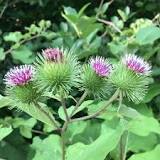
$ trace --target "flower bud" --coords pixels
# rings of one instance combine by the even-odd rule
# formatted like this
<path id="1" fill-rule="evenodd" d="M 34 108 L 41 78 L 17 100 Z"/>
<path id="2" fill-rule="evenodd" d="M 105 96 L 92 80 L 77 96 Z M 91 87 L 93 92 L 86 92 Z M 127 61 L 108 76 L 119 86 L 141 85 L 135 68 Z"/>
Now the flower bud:
<path id="1" fill-rule="evenodd" d="M 127 99 L 134 101 L 132 102 L 138 103 L 143 100 L 144 97 L 147 91 L 149 82 L 150 81 L 148 76 L 150 75 L 151 71 L 151 66 L 149 66 L 149 64 L 141 58 L 136 56 L 137 55 L 132 55 L 128 54 L 130 55 L 125 55 L 120 63 L 116 65 L 114 70 L 109 78 L 109 80 L 112 84 L 115 87 L 120 89 L 124 97 L 125 96 L 129 98 Z"/>
<path id="2" fill-rule="evenodd" d="M 61 92 L 61 91 L 66 93 L 70 91 L 72 86 L 77 86 L 77 84 L 79 77 L 79 71 L 80 69 L 79 64 L 77 60 L 77 58 L 72 52 L 72 51 L 56 49 L 45 49 L 42 54 L 44 56 L 37 59 L 37 63 L 35 64 L 37 68 L 37 72 L 36 77 L 37 84 L 41 91 L 42 90 L 47 89 L 48 91 Z"/>
<path id="3" fill-rule="evenodd" d="M 97 97 L 104 98 L 108 95 L 110 89 L 111 89 L 108 84 L 108 80 L 107 79 L 111 72 L 112 68 L 111 64 L 108 61 L 108 60 L 102 57 L 98 57 L 98 55 L 96 58 L 92 58 L 89 60 L 89 64 L 84 66 L 83 71 L 81 77 L 81 85 L 83 89 L 84 90 L 85 90 L 89 93 Z"/>
<path id="4" fill-rule="evenodd" d="M 47 60 L 57 62 L 58 61 L 62 61 L 63 58 L 63 54 L 61 50 L 57 48 L 47 48 L 49 49 L 45 49 L 42 53 L 43 57 Z"/>
<path id="5" fill-rule="evenodd" d="M 145 75 L 149 75 L 151 72 L 151 66 L 145 61 L 140 57 L 137 56 L 133 54 L 127 54 L 122 58 L 122 62 L 125 66 L 126 65 L 127 68 L 133 71 L 138 74 Z"/>
<path id="6" fill-rule="evenodd" d="M 16 101 L 24 103 L 31 103 L 39 98 L 40 94 L 33 84 L 33 78 L 35 74 L 35 69 L 33 66 L 29 65 L 21 65 L 23 66 L 15 67 L 6 73 L 4 80 L 6 85 L 6 92 L 9 97 L 10 95 L 10 98 Z"/>

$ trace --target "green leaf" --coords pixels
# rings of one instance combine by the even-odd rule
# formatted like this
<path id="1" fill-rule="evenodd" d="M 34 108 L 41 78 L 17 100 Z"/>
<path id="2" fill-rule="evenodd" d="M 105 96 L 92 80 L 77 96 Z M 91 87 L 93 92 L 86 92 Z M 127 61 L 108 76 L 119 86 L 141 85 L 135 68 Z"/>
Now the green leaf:
<path id="1" fill-rule="evenodd" d="M 152 150 L 147 152 L 136 154 L 131 156 L 128 160 L 158 160 L 160 156 L 160 145 L 158 145 Z"/>
<path id="2" fill-rule="evenodd" d="M 25 64 L 29 64 L 33 62 L 35 58 L 33 55 L 32 51 L 25 46 L 21 46 L 21 47 L 17 49 L 12 52 L 12 56 L 14 59 L 19 61 Z"/>
<path id="3" fill-rule="evenodd" d="M 86 4 L 82 7 L 78 13 L 78 16 L 81 17 L 82 16 L 84 12 L 91 3 L 88 3 Z"/>
<path id="4" fill-rule="evenodd" d="M 81 104 L 73 115 L 74 115 L 79 112 L 85 108 L 93 102 L 92 100 L 87 100 L 89 101 L 85 101 Z M 64 112 L 63 107 L 60 107 L 58 111 L 59 116 L 62 120 L 66 120 L 66 118 Z M 68 108 L 67 107 L 67 111 L 68 115 L 70 115 L 74 109 L 75 107 L 76 106 L 72 106 Z"/>
<path id="5" fill-rule="evenodd" d="M 1 94 L 0 97 L 0 108 L 2 108 L 8 106 L 12 106 L 12 100 L 10 98 L 2 96 Z"/>
<path id="6" fill-rule="evenodd" d="M 150 102 L 154 97 L 160 94 L 160 84 L 154 84 L 150 85 L 148 92 L 144 98 L 143 102 L 146 103 Z"/>
<path id="7" fill-rule="evenodd" d="M 0 48 L 0 61 L 3 61 L 5 59 L 6 55 L 3 48 Z"/>
<path id="8" fill-rule="evenodd" d="M 120 108 L 119 113 L 120 114 L 123 116 L 134 119 L 136 119 L 142 115 L 134 109 L 130 107 L 128 107 L 124 105 L 123 104 Z"/>
<path id="9" fill-rule="evenodd" d="M 127 106 L 129 106 L 133 108 L 138 112 L 143 115 L 149 117 L 155 117 L 153 115 L 152 108 L 147 106 L 147 105 L 143 103 L 139 104 L 136 105 L 132 103 L 128 103 Z"/>
<path id="10" fill-rule="evenodd" d="M 17 133 L 19 132 L 14 131 L 13 133 L 8 136 L 2 141 L 1 140 L 0 147 L 0 158 L 3 158 L 5 160 L 12 160 L 10 159 L 19 160 L 27 160 L 28 148 L 29 148 L 28 144 L 25 139 L 22 139 L 24 138 Z"/>
<path id="11" fill-rule="evenodd" d="M 120 42 L 113 42 L 115 41 L 111 42 L 107 45 L 109 45 L 109 48 L 112 53 L 113 54 L 117 57 L 121 56 L 124 51 L 125 53 L 126 47 L 127 49 L 126 44 L 124 44 Z"/>
<path id="12" fill-rule="evenodd" d="M 93 156 L 94 158 L 94 160 L 104 160 L 108 153 L 116 147 L 122 134 L 124 130 L 124 126 L 120 123 L 117 127 L 116 129 L 110 128 L 107 125 L 103 124 L 102 126 L 101 135 L 92 143 L 88 145 L 85 145 L 81 143 L 77 143 L 73 145 L 68 148 L 67 156 L 67 160 L 81 160 L 79 159 L 88 160 L 93 160 Z"/>
<path id="13" fill-rule="evenodd" d="M 79 17 L 78 13 L 77 13 L 71 9 L 69 9 L 69 11 L 65 9 L 64 11 L 65 13 L 66 14 L 62 13 L 62 15 L 74 29 L 78 36 L 84 38 L 86 38 L 88 35 L 96 30 L 97 31 L 101 29 L 102 28 L 102 24 L 100 24 L 96 22 L 96 18 L 92 17 L 89 17 L 84 15 L 80 17 Z"/>
<path id="14" fill-rule="evenodd" d="M 31 118 L 27 120 L 22 118 L 15 118 L 13 121 L 13 127 L 15 128 L 19 128 L 20 130 L 21 135 L 27 138 L 32 138 L 32 129 L 35 125 L 37 122 L 34 118 Z"/>
<path id="15" fill-rule="evenodd" d="M 160 38 L 160 28 L 159 28 L 155 26 L 147 26 L 149 27 L 142 28 L 138 31 L 136 35 L 136 39 L 135 40 L 141 45 L 151 44 L 156 40 Z"/>
<path id="16" fill-rule="evenodd" d="M 19 42 L 23 37 L 23 36 L 21 32 L 10 32 L 8 35 L 4 36 L 4 40 L 7 41 L 17 42 L 15 43 Z"/>
<path id="17" fill-rule="evenodd" d="M 151 133 L 153 132 L 156 133 L 160 134 L 160 125 L 159 123 L 155 118 L 151 117 L 142 116 L 137 119 L 131 120 L 129 123 L 129 131 L 137 135 L 142 136 L 147 136 Z"/>
<path id="18" fill-rule="evenodd" d="M 34 156 L 33 156 L 32 160 L 59 160 L 63 159 L 60 157 L 62 157 L 61 152 L 61 146 L 60 137 L 56 135 L 50 135 L 50 136 L 44 139 L 43 140 L 38 137 L 35 137 L 33 140 L 33 145 L 32 143 L 31 147 L 35 152 Z"/>
<path id="19" fill-rule="evenodd" d="M 27 104 L 19 103 L 20 104 L 16 104 L 16 107 L 21 110 L 28 114 L 34 118 L 48 125 L 53 127 L 53 129 L 55 129 L 53 125 L 53 123 L 49 117 L 42 111 L 35 106 L 36 105 L 30 104 L 31 105 Z M 40 104 L 42 107 L 47 113 L 49 115 L 54 119 L 53 115 L 52 114 L 46 106 L 44 108 L 44 104 L 42 103 Z"/>
<path id="20" fill-rule="evenodd" d="M 82 143 L 88 145 L 92 143 L 100 136 L 101 132 L 101 125 L 98 121 L 94 120 L 90 121 L 82 121 L 79 123 L 71 124 L 71 127 L 70 125 L 68 132 L 67 130 L 66 140 L 66 142 L 68 138 L 69 142 L 67 142 L 73 144 L 81 142 Z M 77 125 L 78 129 L 74 127 L 76 127 Z"/>
<path id="21" fill-rule="evenodd" d="M 13 131 L 11 127 L 4 127 L 0 126 L 0 141 L 7 136 Z"/>
<path id="22" fill-rule="evenodd" d="M 124 22 L 126 22 L 127 18 L 127 16 L 125 12 L 119 9 L 118 10 L 117 9 L 118 13 Z"/>
<path id="23" fill-rule="evenodd" d="M 149 136 L 139 136 L 131 133 L 129 134 L 128 145 L 128 150 L 133 152 L 137 152 L 135 153 L 142 151 L 148 151 L 154 148 L 154 147 L 157 143 L 157 135 L 152 133 L 152 134 L 147 135 Z M 147 144 L 146 142 L 147 139 Z"/>
<path id="24" fill-rule="evenodd" d="M 64 11 L 66 15 L 76 15 L 77 13 L 77 12 L 74 8 L 70 7 L 64 7 Z"/>
<path id="25" fill-rule="evenodd" d="M 74 137 L 75 137 L 74 142 L 77 140 L 77 137 L 83 137 L 82 132 L 84 132 L 84 130 L 88 127 L 89 127 L 87 122 L 83 121 L 79 121 L 81 122 L 76 122 L 69 124 L 68 128 L 65 134 L 66 140 L 66 141 L 69 140 L 67 141 L 72 142 Z M 88 137 L 86 136 L 85 136 L 86 138 Z M 91 138 L 91 133 L 90 136 Z M 78 139 L 79 141 L 79 138 Z"/>
<path id="26" fill-rule="evenodd" d="M 102 7 L 100 12 L 103 14 L 107 11 L 108 8 L 111 3 L 112 2 L 105 2 Z"/>

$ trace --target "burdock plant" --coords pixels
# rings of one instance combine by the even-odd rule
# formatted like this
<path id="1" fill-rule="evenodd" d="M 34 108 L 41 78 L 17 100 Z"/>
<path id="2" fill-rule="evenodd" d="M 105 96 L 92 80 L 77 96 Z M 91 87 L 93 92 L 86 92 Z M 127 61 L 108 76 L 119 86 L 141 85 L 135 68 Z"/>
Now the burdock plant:
<path id="1" fill-rule="evenodd" d="M 105 111 L 108 106 L 115 101 L 119 99 L 119 106 L 121 105 L 123 97 L 128 97 L 128 99 L 136 103 L 140 102 L 146 94 L 148 87 L 149 81 L 149 77 L 151 73 L 151 67 L 146 61 L 139 57 L 133 54 L 126 54 L 118 63 L 113 65 L 105 58 L 97 56 L 98 57 L 91 57 L 88 62 L 88 64 L 81 65 L 73 50 L 69 50 L 54 48 L 50 48 L 42 51 L 42 53 L 38 56 L 34 65 L 23 65 L 12 69 L 6 74 L 4 79 L 6 86 L 6 92 L 9 97 L 15 101 L 21 102 L 23 104 L 29 104 L 34 103 L 34 105 L 40 109 L 36 112 L 41 112 L 47 116 L 53 125 L 54 129 L 58 130 L 61 137 L 62 143 L 62 160 L 65 160 L 66 154 L 64 135 L 67 129 L 69 124 L 74 122 L 91 119 L 96 117 Z M 44 92 L 48 92 L 54 95 L 57 94 L 59 95 L 62 108 L 64 112 L 65 118 L 64 123 L 59 126 L 52 115 L 47 112 L 41 107 L 40 102 L 42 95 L 45 96 Z M 84 116 L 77 118 L 72 117 L 79 111 L 80 104 L 85 100 L 86 96 L 94 95 L 90 97 L 99 98 L 105 100 L 102 107 L 95 113 Z M 73 88 L 78 88 L 82 92 L 83 92 L 81 97 L 76 103 L 74 107 L 68 109 L 66 105 L 66 101 L 69 96 L 70 92 Z"/>

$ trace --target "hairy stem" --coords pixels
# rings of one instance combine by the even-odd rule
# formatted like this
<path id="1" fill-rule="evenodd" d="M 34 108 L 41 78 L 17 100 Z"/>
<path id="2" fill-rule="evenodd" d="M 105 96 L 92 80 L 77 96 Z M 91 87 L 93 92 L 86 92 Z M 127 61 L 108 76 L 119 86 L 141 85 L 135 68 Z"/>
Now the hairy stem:
<path id="1" fill-rule="evenodd" d="M 103 108 L 101 109 L 97 112 L 93 114 L 86 116 L 74 119 L 71 120 L 71 122 L 79 121 L 86 120 L 97 117 L 99 115 L 104 112 L 109 105 L 115 100 L 116 100 L 119 94 L 119 89 L 117 89 L 117 90 L 113 95 L 106 103 L 104 106 L 105 107 L 101 107 Z"/>

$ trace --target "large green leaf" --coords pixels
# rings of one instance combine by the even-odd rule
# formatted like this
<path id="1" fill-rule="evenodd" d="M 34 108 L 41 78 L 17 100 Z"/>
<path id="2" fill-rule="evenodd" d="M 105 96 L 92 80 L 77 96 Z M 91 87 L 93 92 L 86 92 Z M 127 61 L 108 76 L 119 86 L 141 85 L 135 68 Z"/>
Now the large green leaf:
<path id="1" fill-rule="evenodd" d="M 155 40 L 160 38 L 160 28 L 159 28 L 155 26 L 147 26 L 149 27 L 141 28 L 136 35 L 136 41 L 140 44 L 142 45 L 149 44 L 153 43 Z"/>
<path id="2" fill-rule="evenodd" d="M 18 132 L 14 131 L 13 133 L 8 136 L 0 142 L 0 158 L 4 159 L 5 160 L 13 160 L 11 159 L 18 160 L 27 160 L 27 155 L 29 146 L 28 145 L 28 144 L 23 137 L 18 134 Z"/>
<path id="3" fill-rule="evenodd" d="M 85 7 L 78 13 L 73 9 L 70 7 L 65 7 L 64 10 L 65 14 L 62 13 L 62 15 L 74 29 L 76 32 L 78 36 L 85 38 L 91 33 L 95 31 L 99 31 L 97 30 L 101 29 L 102 25 L 99 23 L 97 23 L 95 18 L 94 17 L 90 17 L 83 15 L 83 10 L 84 12 Z M 88 5 L 87 3 L 86 8 Z"/>
<path id="4" fill-rule="evenodd" d="M 128 145 L 128 150 L 133 152 L 137 152 L 135 153 L 142 151 L 148 151 L 154 148 L 157 143 L 157 135 L 152 133 L 152 134 L 147 135 L 149 136 L 139 136 L 131 133 L 129 134 Z"/>
<path id="5" fill-rule="evenodd" d="M 90 121 L 86 121 L 79 123 L 79 126 L 76 126 L 81 129 L 79 131 L 79 128 L 77 132 L 77 128 L 73 128 L 73 126 L 71 131 L 70 129 L 66 132 L 70 131 L 70 137 L 68 134 L 68 139 L 69 139 L 71 144 L 80 142 L 86 145 L 88 145 L 94 142 L 101 134 L 101 124 L 96 120 L 92 120 Z M 78 125 L 78 123 L 76 124 Z M 71 125 L 73 125 L 72 123 Z"/>
<path id="6" fill-rule="evenodd" d="M 52 126 L 50 127 L 54 127 L 53 123 L 53 122 L 42 110 L 38 109 L 40 107 L 34 106 L 36 105 L 30 104 L 31 105 L 27 104 L 20 103 L 18 104 L 17 102 L 16 106 L 17 108 L 23 111 L 31 116 L 36 119 L 46 124 Z M 43 110 L 46 110 L 44 111 L 54 119 L 53 115 L 52 114 L 49 109 L 45 106 L 43 105 L 45 104 L 40 103 L 41 106 Z M 52 128 L 54 129 L 56 128 Z"/>
<path id="7" fill-rule="evenodd" d="M 155 147 L 156 148 L 152 150 L 147 152 L 136 154 L 130 157 L 128 160 L 159 160 L 160 156 L 160 145 L 158 145 Z"/>
<path id="8" fill-rule="evenodd" d="M 61 146 L 60 137 L 56 135 L 50 135 L 50 136 L 44 139 L 43 140 L 38 137 L 35 137 L 33 140 L 33 145 L 32 143 L 31 147 L 35 152 L 34 157 L 33 155 L 32 160 L 60 160 L 62 159 L 61 152 Z"/>
<path id="9" fill-rule="evenodd" d="M 137 119 L 131 120 L 129 123 L 129 131 L 137 135 L 142 136 L 147 136 L 151 133 L 153 132 L 156 133 L 160 134 L 160 125 L 159 123 L 155 118 L 151 117 L 142 116 Z"/>
<path id="10" fill-rule="evenodd" d="M 85 121 L 79 121 L 81 122 L 77 122 L 69 124 L 68 128 L 65 134 L 66 139 L 70 141 L 72 141 L 74 136 L 75 136 L 82 133 L 83 131 L 84 133 L 85 128 L 89 127 L 88 126 L 88 123 Z M 86 137 L 87 139 L 87 136 Z"/>
<path id="11" fill-rule="evenodd" d="M 81 143 L 77 143 L 73 145 L 68 148 L 67 156 L 67 160 L 81 160 L 79 159 L 88 160 L 104 160 L 108 153 L 116 147 L 122 134 L 124 130 L 124 125 L 120 123 L 117 127 L 116 129 L 110 128 L 105 124 L 102 125 L 101 135 L 92 143 L 88 145 L 85 145 Z"/>
<path id="12" fill-rule="evenodd" d="M 26 46 L 22 46 L 12 52 L 12 56 L 14 59 L 19 61 L 25 64 L 27 64 L 25 63 L 29 64 L 33 62 L 35 57 L 33 55 L 32 51 L 28 48 Z"/>

